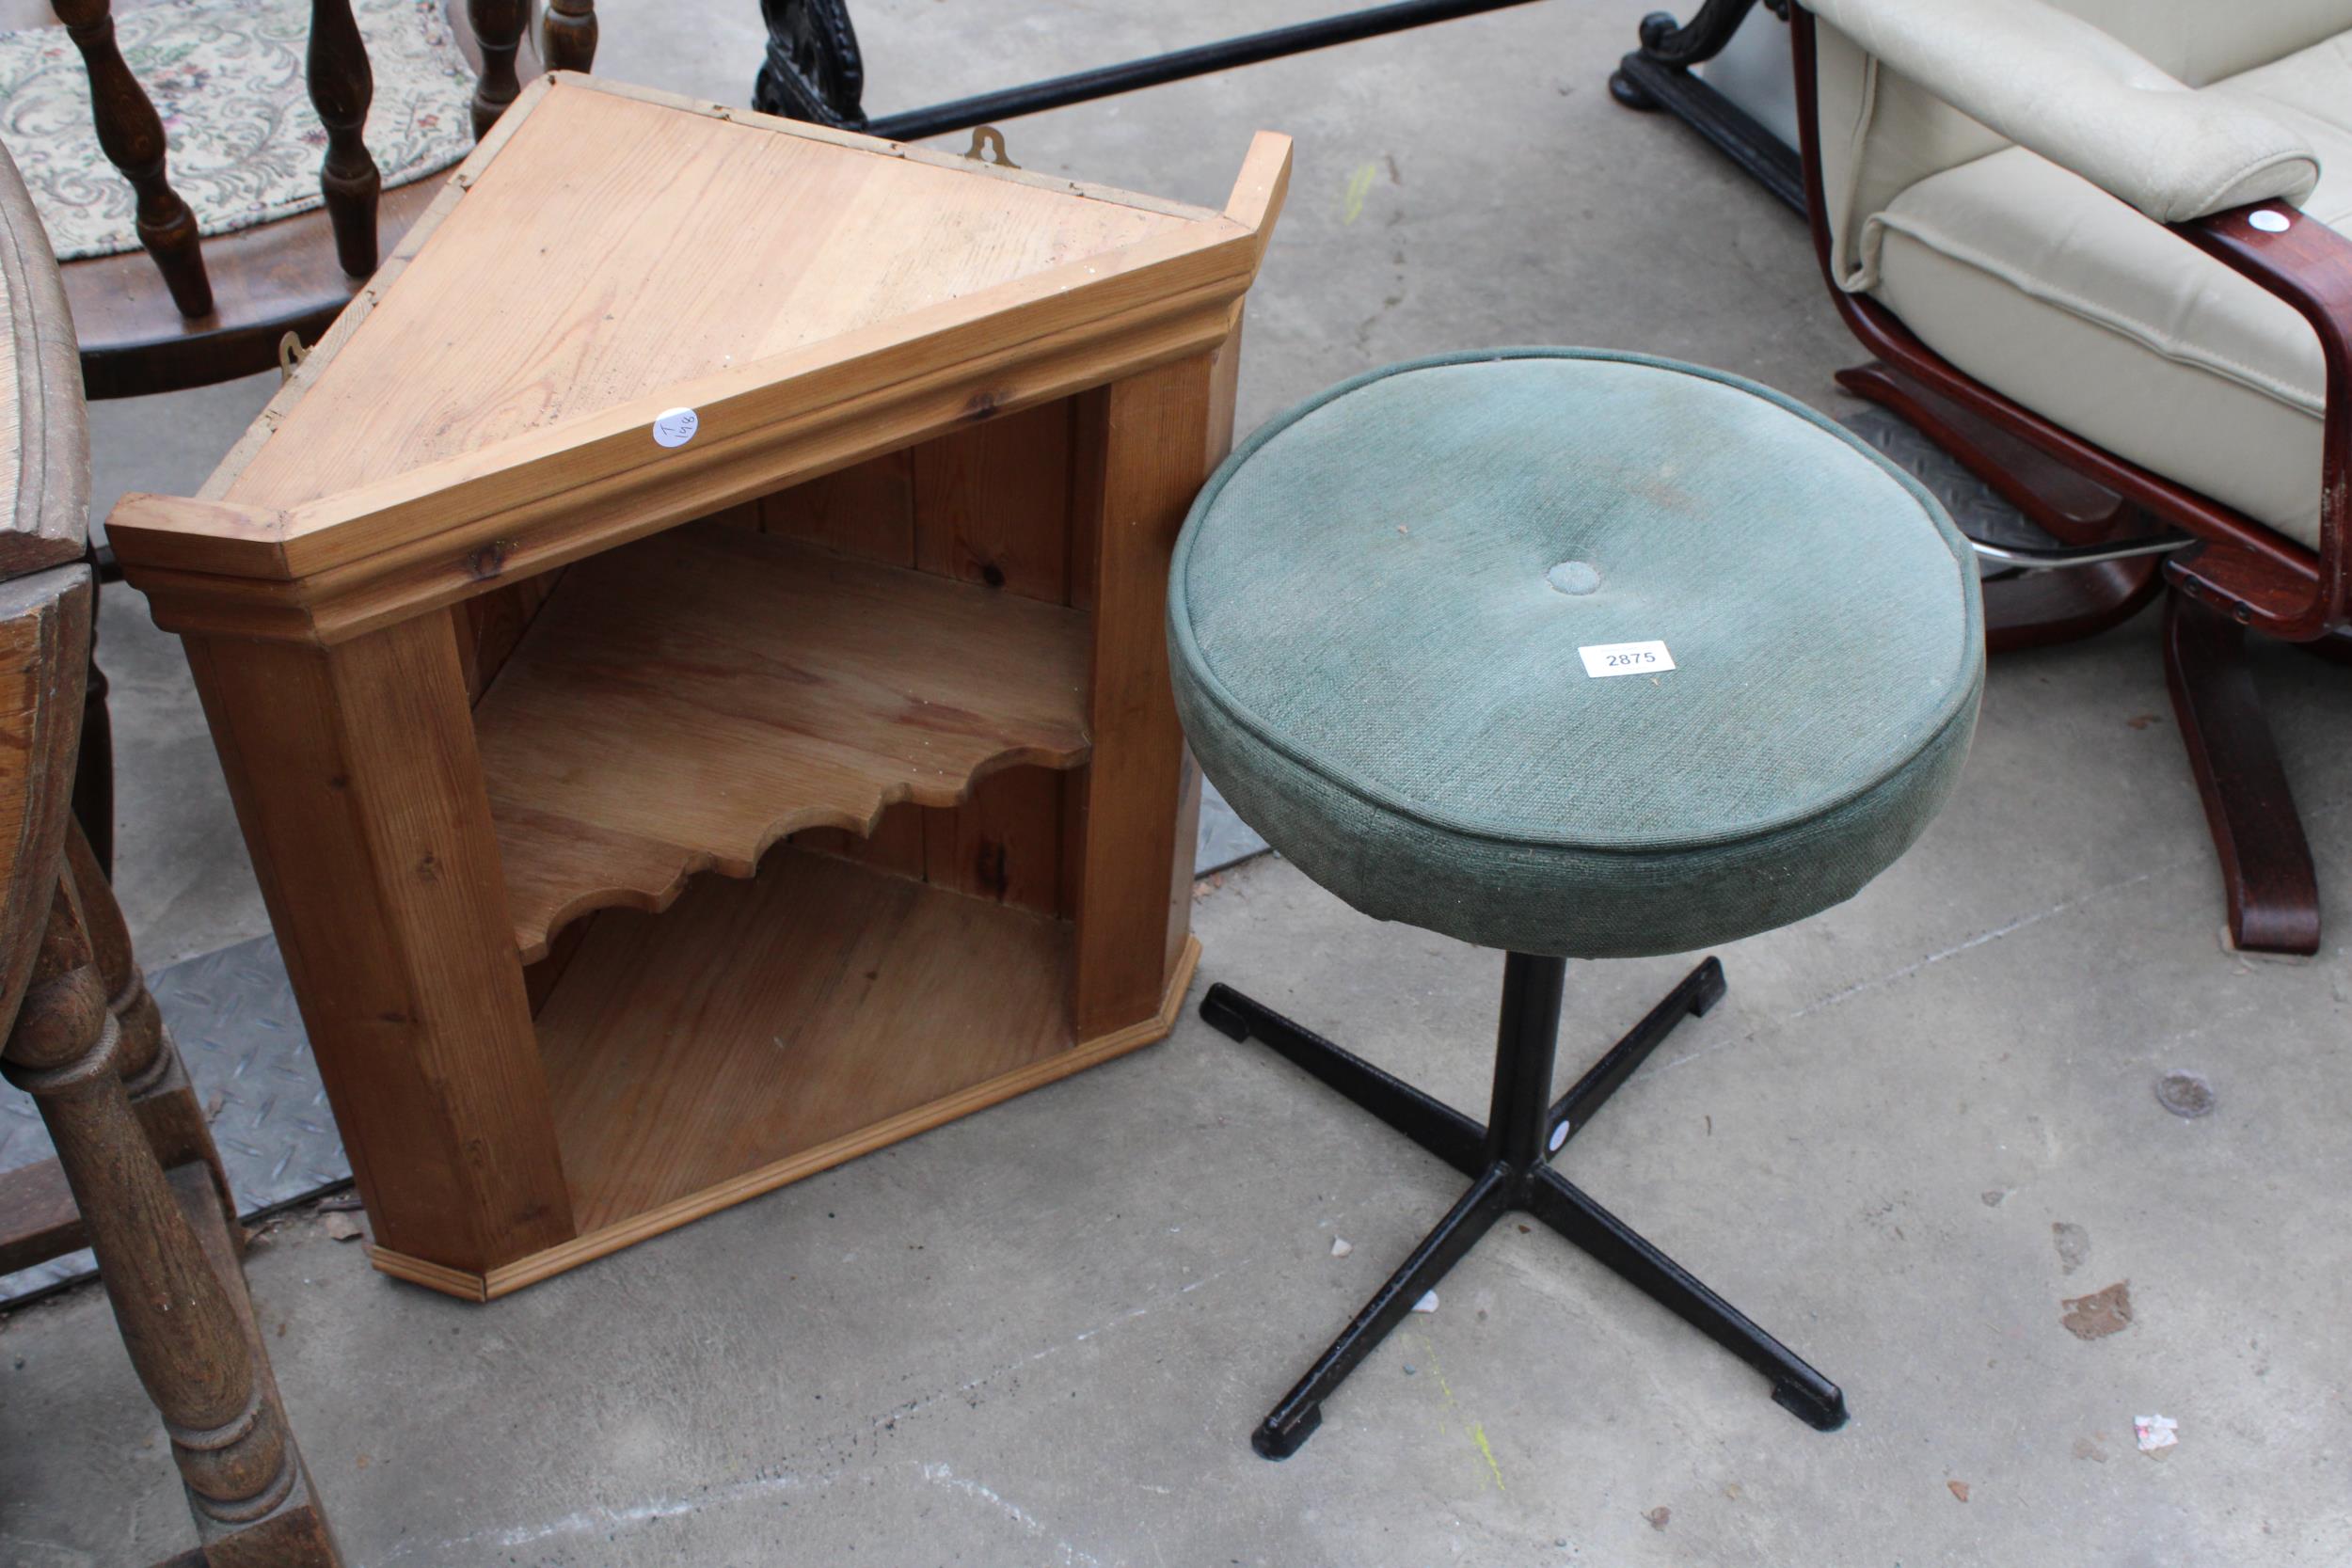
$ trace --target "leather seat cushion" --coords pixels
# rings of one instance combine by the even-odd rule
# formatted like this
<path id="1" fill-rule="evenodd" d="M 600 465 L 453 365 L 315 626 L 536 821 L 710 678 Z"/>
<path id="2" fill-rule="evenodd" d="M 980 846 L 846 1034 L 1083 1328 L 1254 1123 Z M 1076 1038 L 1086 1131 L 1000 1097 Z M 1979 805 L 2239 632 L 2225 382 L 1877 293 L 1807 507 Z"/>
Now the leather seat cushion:
<path id="1" fill-rule="evenodd" d="M 1877 252 L 1875 295 L 1927 344 L 1964 372 L 2071 431 L 2316 548 L 2324 373 L 2315 335 L 2294 309 L 2088 182 L 2021 148 L 2011 147 L 1916 182 L 1873 217 L 1869 241 Z M 2321 155 L 2323 177 L 2303 212 L 2341 231 L 2352 230 L 2352 34 L 2340 36 L 2201 90 L 2249 97 L 2305 135 Z"/>

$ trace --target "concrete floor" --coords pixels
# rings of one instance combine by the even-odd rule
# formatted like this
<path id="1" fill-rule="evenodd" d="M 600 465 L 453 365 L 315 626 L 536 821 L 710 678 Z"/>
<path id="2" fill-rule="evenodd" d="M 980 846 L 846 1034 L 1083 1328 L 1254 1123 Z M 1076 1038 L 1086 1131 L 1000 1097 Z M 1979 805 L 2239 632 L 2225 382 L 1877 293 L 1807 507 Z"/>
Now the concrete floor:
<path id="1" fill-rule="evenodd" d="M 2215 868 L 2145 620 L 2095 642 L 2000 661 L 1960 795 L 1914 852 L 1847 907 L 1726 950 L 1728 1004 L 1677 1034 L 1570 1153 L 1574 1177 L 1846 1386 L 1854 1421 L 1820 1436 L 1769 1403 L 1762 1382 L 1547 1234 L 1500 1230 L 1345 1389 L 1301 1456 L 1272 1466 L 1247 1449 L 1248 1429 L 1454 1194 L 1453 1178 L 1284 1066 L 1187 1018 L 1168 1043 L 481 1308 L 387 1282 L 310 1220 L 279 1227 L 247 1265 L 298 1433 L 355 1564 L 1318 1563 L 2340 1564 L 2352 1559 L 2352 1247 L 2340 1215 L 2352 1171 L 2344 1042 L 2352 1024 L 2352 682 L 2285 653 L 2260 668 L 2328 895 L 2329 948 L 2314 962 L 2253 961 L 2224 951 Z M 1356 369 L 1444 347 L 1534 341 L 1635 346 L 1734 368 L 1836 410 L 1830 371 L 1855 356 L 1826 305 L 1800 224 L 1671 123 L 1617 110 L 1601 85 L 1640 8 L 1554 3 L 1013 123 L 1022 163 L 1215 204 L 1253 126 L 1300 138 L 1290 205 L 1251 308 L 1243 425 Z M 0 1323 L 0 1563 L 144 1562 L 193 1541 L 160 1436 L 91 1291 Z M 1196 902 L 1204 967 L 1475 1111 L 1500 963 L 1493 956 L 1353 914 L 1283 863 L 1259 861 Z M 105 610 L 121 760 L 124 897 L 151 965 L 265 929 L 178 655 L 123 590 Z M 1328 3 L 1083 6 L 1035 0 L 857 0 L 876 112 L 1330 9 Z M 739 103 L 758 56 L 757 8 L 606 0 L 603 69 Z M 268 392 L 262 383 L 95 411 L 100 493 L 193 486 Z M 1636 1017 L 1687 959 L 1578 966 L 1563 1072 Z M 2074 1338 L 2060 1303 L 2128 1280 L 2135 1319 L 2111 1338 Z M 2153 1091 L 2175 1069 L 2209 1079 L 2217 1108 L 2182 1120 Z M 2135 1416 L 2177 1418 L 2177 1448 L 2137 1452 Z"/>

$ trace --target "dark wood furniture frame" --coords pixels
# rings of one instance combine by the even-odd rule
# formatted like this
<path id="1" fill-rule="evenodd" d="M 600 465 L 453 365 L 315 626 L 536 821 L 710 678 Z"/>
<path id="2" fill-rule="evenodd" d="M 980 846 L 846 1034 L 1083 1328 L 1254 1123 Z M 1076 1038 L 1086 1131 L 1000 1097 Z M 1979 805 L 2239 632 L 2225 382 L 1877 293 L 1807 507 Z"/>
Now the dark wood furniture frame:
<path id="1" fill-rule="evenodd" d="M 1806 204 L 1822 273 L 1846 325 L 1875 359 L 1839 373 L 1841 386 L 1906 418 L 2055 537 L 2082 545 L 2147 531 L 2151 519 L 2194 535 L 2198 545 L 2171 554 L 1987 582 L 1988 644 L 1995 652 L 2070 640 L 2113 626 L 2164 595 L 2167 681 L 2221 865 L 2233 940 L 2241 949 L 2313 954 L 2321 932 L 2313 863 L 2246 658 L 2245 633 L 2254 630 L 2342 659 L 2352 613 L 2352 242 L 2279 202 L 2263 202 L 2169 227 L 2175 234 L 2292 305 L 2317 333 L 2326 369 L 2319 549 L 2314 553 L 2237 512 L 2095 446 L 1963 373 L 1917 339 L 1881 303 L 1840 288 L 1833 268 L 1818 132 L 1814 18 L 1799 5 L 1791 15 Z M 2265 232 L 2248 219 L 2264 209 L 2290 219 L 2282 232 Z"/>
<path id="2" fill-rule="evenodd" d="M 320 174 L 326 208 L 202 241 L 191 211 L 169 183 L 162 122 L 116 44 L 110 0 L 49 0 L 87 66 L 101 148 L 136 192 L 143 251 L 75 261 L 61 267 L 79 338 L 87 395 L 93 399 L 150 395 L 255 374 L 275 367 L 287 332 L 312 342 L 372 277 L 382 255 L 437 197 L 443 181 L 432 176 L 387 191 L 361 135 L 373 94 L 372 72 L 349 0 L 314 0 L 307 65 L 310 95 L 330 136 Z M 539 40 L 526 38 L 529 0 L 464 0 L 462 24 L 451 0 L 453 29 L 479 74 L 471 111 L 478 138 L 541 68 L 588 71 L 597 40 L 592 0 L 549 0 Z"/>
<path id="3" fill-rule="evenodd" d="M 385 248 L 396 245 L 439 195 L 446 179 L 436 174 L 386 190 L 362 135 L 373 93 L 372 71 L 349 0 L 312 0 L 307 71 L 310 95 L 330 139 L 320 169 L 324 208 L 203 240 L 192 213 L 169 183 L 162 119 L 116 43 L 112 0 L 0 0 L 0 24 L 35 27 L 51 16 L 61 22 L 86 62 L 101 149 L 135 191 L 143 251 L 76 260 L 59 267 L 78 340 L 85 395 L 92 400 L 153 395 L 231 380 L 279 367 L 286 338 L 313 343 L 374 276 Z M 598 38 L 593 0 L 548 0 L 536 39 L 527 26 L 532 0 L 446 0 L 452 29 L 478 75 L 470 114 L 479 139 L 519 94 L 521 82 L 549 69 L 589 70 Z M 103 869 L 112 872 L 114 802 L 108 687 L 93 648 L 85 688 L 83 738 L 72 805 Z M 101 546 L 89 555 L 101 584 L 120 580 L 110 551 Z"/>
<path id="4" fill-rule="evenodd" d="M 334 1568 L 341 1560 L 289 1429 L 236 1259 L 244 1239 L 206 1119 L 135 961 L 127 928 L 95 856 L 69 810 L 95 594 L 84 552 L 88 478 L 87 441 L 72 331 L 59 280 L 13 165 L 0 152 L 0 272 L 7 312 L 0 364 L 17 419 L 0 443 L 0 1072 L 34 1097 L 57 1157 L 0 1175 L 0 1275 L 87 1247 L 93 1250 L 132 1363 L 166 1424 L 202 1544 L 173 1567 Z"/>

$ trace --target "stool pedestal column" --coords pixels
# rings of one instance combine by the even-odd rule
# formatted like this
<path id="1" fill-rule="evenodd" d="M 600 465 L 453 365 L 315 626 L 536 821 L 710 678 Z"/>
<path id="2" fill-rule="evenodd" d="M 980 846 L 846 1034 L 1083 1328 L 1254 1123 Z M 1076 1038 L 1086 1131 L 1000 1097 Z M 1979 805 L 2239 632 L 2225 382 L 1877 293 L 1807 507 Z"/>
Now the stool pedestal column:
<path id="1" fill-rule="evenodd" d="M 1320 1424 L 1322 1403 L 1499 1219 L 1515 1210 L 1529 1212 L 1772 1380 L 1774 1400 L 1816 1428 L 1834 1431 L 1847 1417 L 1840 1389 L 1550 1167 L 1549 1162 L 1683 1019 L 1705 1014 L 1726 991 L 1722 966 L 1708 957 L 1556 1101 L 1549 1100 L 1566 960 L 1514 952 L 1506 958 L 1490 1114 L 1484 1127 L 1403 1081 L 1221 984 L 1210 987 L 1200 1007 L 1202 1018 L 1237 1040 L 1257 1038 L 1472 1179 L 1471 1185 L 1254 1433 L 1251 1445 L 1262 1456 L 1279 1460 L 1296 1451 Z"/>

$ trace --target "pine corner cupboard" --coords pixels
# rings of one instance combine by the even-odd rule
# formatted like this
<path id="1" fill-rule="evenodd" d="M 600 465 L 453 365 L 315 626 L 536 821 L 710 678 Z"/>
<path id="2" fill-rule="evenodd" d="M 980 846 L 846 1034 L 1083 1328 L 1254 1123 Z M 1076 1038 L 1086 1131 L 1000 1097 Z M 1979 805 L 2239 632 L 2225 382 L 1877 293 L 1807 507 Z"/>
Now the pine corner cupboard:
<path id="1" fill-rule="evenodd" d="M 1197 789 L 1168 691 L 1162 625 L 1167 562 L 1185 507 L 1230 443 L 1241 308 L 1283 196 L 1289 142 L 1261 133 L 1221 214 L 571 75 L 553 75 L 517 100 L 196 498 L 127 497 L 107 525 L 123 567 L 186 653 L 370 1220 L 377 1268 L 483 1301 L 1164 1036 L 1198 954 L 1186 926 Z"/>

